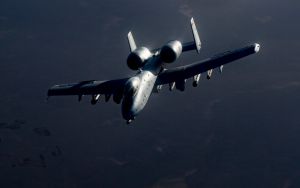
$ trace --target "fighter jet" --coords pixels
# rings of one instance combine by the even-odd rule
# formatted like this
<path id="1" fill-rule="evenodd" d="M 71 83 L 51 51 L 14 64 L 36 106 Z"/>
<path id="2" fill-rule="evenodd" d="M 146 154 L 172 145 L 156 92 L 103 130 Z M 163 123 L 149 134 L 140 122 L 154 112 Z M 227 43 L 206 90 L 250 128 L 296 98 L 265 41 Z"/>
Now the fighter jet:
<path id="1" fill-rule="evenodd" d="M 183 43 L 178 40 L 172 40 L 168 42 L 160 48 L 156 49 L 152 49 L 142 46 L 137 46 L 131 31 L 129 32 L 127 37 L 130 49 L 130 53 L 127 58 L 127 63 L 128 67 L 136 72 L 134 76 L 120 79 L 101 81 L 94 80 L 84 81 L 77 83 L 55 85 L 48 90 L 48 97 L 54 96 L 77 95 L 80 102 L 83 95 L 91 95 L 91 104 L 94 106 L 103 94 L 106 102 L 113 96 L 113 101 L 120 105 L 121 102 L 122 115 L 128 124 L 133 121 L 136 117 L 143 109 L 152 93 L 157 92 L 161 89 L 163 85 L 169 85 L 169 91 L 176 89 L 184 92 L 187 79 L 191 78 L 194 88 L 198 85 L 201 74 L 206 73 L 208 80 L 212 75 L 213 69 L 218 68 L 221 73 L 224 65 L 231 62 L 252 54 L 259 52 L 260 45 L 256 43 L 236 50 L 224 52 L 198 62 L 191 64 L 174 68 L 167 69 L 166 65 L 173 63 L 178 59 L 183 52 L 194 50 L 199 53 L 201 48 L 201 41 L 193 18 L 191 18 L 190 23 L 194 41 Z"/>

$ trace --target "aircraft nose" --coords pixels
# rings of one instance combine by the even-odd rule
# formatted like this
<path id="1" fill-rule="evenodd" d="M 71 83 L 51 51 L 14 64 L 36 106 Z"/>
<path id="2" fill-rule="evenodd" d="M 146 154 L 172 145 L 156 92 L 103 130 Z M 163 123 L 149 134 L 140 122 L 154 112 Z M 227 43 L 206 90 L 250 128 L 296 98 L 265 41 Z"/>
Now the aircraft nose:
<path id="1" fill-rule="evenodd" d="M 123 99 L 122 108 L 122 115 L 125 120 L 133 120 L 135 117 L 137 113 L 137 111 L 135 107 L 131 98 L 126 97 Z"/>
<path id="2" fill-rule="evenodd" d="M 129 124 L 135 119 L 135 115 L 131 112 L 125 112 L 123 111 L 122 113 L 123 117 L 127 122 L 127 124 Z"/>

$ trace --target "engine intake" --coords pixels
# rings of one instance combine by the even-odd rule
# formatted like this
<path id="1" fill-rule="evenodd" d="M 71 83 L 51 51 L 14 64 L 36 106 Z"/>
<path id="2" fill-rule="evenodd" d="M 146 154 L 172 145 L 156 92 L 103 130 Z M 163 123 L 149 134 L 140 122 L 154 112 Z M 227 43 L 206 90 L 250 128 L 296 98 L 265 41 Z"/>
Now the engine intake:
<path id="1" fill-rule="evenodd" d="M 145 63 L 152 55 L 152 54 L 148 48 L 144 47 L 140 47 L 130 53 L 127 59 L 127 64 L 129 68 L 133 70 L 137 70 L 142 67 Z"/>
<path id="2" fill-rule="evenodd" d="M 162 60 L 163 61 L 167 63 L 171 63 L 173 62 L 181 55 L 182 51 L 182 45 L 180 41 L 174 40 L 167 43 L 167 44 L 163 46 L 160 52 L 160 56 Z"/>

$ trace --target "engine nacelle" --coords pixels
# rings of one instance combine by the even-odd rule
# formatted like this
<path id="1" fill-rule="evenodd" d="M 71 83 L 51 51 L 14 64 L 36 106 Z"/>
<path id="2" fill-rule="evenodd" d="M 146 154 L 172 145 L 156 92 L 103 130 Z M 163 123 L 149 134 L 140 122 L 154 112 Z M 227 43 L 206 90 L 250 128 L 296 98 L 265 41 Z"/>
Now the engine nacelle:
<path id="1" fill-rule="evenodd" d="M 180 41 L 174 40 L 167 43 L 167 44 L 163 46 L 160 52 L 160 56 L 163 62 L 170 63 L 174 62 L 181 54 L 182 52 L 182 45 Z"/>
<path id="2" fill-rule="evenodd" d="M 149 58 L 152 57 L 152 54 L 148 48 L 144 47 L 140 47 L 134 50 L 134 51 L 130 53 L 127 59 L 127 64 L 129 68 L 133 70 L 137 70 L 142 67 Z"/>

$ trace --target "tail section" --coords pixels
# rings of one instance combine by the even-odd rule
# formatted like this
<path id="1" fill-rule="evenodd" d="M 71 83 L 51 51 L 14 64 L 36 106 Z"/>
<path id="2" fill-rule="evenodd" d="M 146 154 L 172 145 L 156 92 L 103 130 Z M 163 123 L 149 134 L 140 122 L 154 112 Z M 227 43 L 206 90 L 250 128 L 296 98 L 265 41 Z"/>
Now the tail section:
<path id="1" fill-rule="evenodd" d="M 198 54 L 199 52 L 200 54 L 201 45 L 201 41 L 197 30 L 196 25 L 193 18 L 191 18 L 190 22 L 193 35 L 194 41 L 185 43 L 183 45 L 183 51 L 182 49 L 183 53 L 185 51 L 196 50 Z"/>
<path id="2" fill-rule="evenodd" d="M 196 50 L 198 54 L 199 52 L 200 54 L 201 46 L 201 42 L 199 34 L 197 30 L 195 22 L 193 18 L 192 17 L 190 21 L 192 33 L 193 35 L 194 41 L 188 42 L 182 44 L 182 52 L 193 50 Z M 137 49 L 137 47 L 131 31 L 130 30 L 127 36 L 128 41 L 131 53 L 132 52 Z M 159 49 L 155 49 L 151 51 L 156 51 Z"/>
<path id="3" fill-rule="evenodd" d="M 191 26 L 193 34 L 195 44 L 197 52 L 200 53 L 201 46 L 201 42 L 196 26 L 193 18 L 191 18 Z"/>

